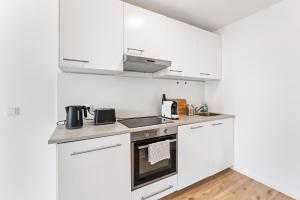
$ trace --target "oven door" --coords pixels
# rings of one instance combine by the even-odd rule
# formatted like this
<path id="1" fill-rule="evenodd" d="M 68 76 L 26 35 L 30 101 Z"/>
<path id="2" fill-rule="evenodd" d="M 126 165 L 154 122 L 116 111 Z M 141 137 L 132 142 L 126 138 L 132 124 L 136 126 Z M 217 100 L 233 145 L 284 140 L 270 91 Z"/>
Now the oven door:
<path id="1" fill-rule="evenodd" d="M 133 156 L 132 160 L 133 168 L 132 176 L 133 186 L 133 190 L 138 188 L 162 179 L 172 175 L 176 174 L 177 168 L 177 149 L 176 133 L 175 135 L 171 135 L 144 140 L 132 142 L 132 150 Z M 170 159 L 166 159 L 152 165 L 148 161 L 148 149 L 147 145 L 165 140 L 170 140 Z"/>

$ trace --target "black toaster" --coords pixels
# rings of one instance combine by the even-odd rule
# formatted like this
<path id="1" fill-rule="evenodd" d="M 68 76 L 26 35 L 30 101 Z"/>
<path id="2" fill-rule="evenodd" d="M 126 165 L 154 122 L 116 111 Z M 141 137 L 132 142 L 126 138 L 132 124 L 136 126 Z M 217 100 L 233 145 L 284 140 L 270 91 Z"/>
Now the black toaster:
<path id="1" fill-rule="evenodd" d="M 116 122 L 116 118 L 115 109 L 111 108 L 102 108 L 100 109 L 95 109 L 94 112 L 94 121 L 95 125 L 99 125 L 112 124 Z"/>

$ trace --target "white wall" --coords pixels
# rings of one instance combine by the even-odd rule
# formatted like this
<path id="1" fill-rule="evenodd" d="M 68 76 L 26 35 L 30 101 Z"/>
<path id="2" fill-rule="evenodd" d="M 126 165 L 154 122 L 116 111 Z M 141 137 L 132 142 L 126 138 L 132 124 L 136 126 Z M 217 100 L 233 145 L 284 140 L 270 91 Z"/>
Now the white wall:
<path id="1" fill-rule="evenodd" d="M 65 119 L 65 111 L 64 107 L 68 105 L 84 105 L 91 104 L 97 107 L 111 107 L 116 108 L 117 117 L 125 117 L 149 115 L 160 115 L 162 93 L 166 93 L 167 98 L 186 98 L 188 102 L 198 105 L 202 104 L 204 96 L 204 83 L 200 82 L 190 82 L 179 81 L 179 85 L 176 80 L 164 80 L 158 79 L 138 78 L 118 77 L 112 76 L 90 75 L 63 73 L 58 73 L 58 119 Z"/>
<path id="2" fill-rule="evenodd" d="M 221 112 L 236 114 L 235 139 L 235 168 L 256 179 L 300 200 L 300 125 L 299 121 L 300 105 L 300 84 L 299 80 L 300 72 L 300 0 L 286 0 L 265 10 L 231 25 L 221 30 L 223 51 L 223 80 L 219 83 L 207 83 L 206 88 L 206 98 L 212 110 Z"/>
<path id="3" fill-rule="evenodd" d="M 56 79 L 58 52 L 58 2 L 54 0 L 2 0 L 0 4 L 0 108 L 0 200 L 54 200 L 56 196 L 55 149 L 55 145 L 49 146 L 47 142 L 55 126 L 56 118 Z M 21 116 L 9 117 L 6 114 L 7 108 L 11 106 L 20 106 L 21 110 Z"/>

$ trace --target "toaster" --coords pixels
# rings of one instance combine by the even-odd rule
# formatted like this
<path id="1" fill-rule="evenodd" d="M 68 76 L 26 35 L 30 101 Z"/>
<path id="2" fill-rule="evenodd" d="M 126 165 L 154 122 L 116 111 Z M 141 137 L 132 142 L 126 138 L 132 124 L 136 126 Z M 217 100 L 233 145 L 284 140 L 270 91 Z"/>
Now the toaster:
<path id="1" fill-rule="evenodd" d="M 100 109 L 95 109 L 94 112 L 94 123 L 95 125 L 99 125 L 112 124 L 116 122 L 116 118 L 115 109 L 111 108 L 102 108 Z"/>

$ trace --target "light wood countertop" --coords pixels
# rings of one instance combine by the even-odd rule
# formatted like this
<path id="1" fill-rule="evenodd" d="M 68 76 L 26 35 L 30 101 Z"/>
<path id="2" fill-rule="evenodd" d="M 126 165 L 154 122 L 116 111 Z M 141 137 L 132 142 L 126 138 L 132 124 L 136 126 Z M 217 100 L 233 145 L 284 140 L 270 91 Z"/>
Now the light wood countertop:
<path id="1" fill-rule="evenodd" d="M 49 144 L 61 143 L 72 142 L 82 140 L 98 138 L 103 137 L 116 135 L 153 129 L 168 127 L 173 126 L 177 126 L 191 124 L 218 120 L 228 118 L 234 118 L 234 115 L 220 114 L 222 115 L 206 117 L 200 116 L 184 116 L 177 120 L 173 120 L 173 123 L 164 124 L 149 126 L 134 128 L 129 128 L 118 122 L 114 124 L 102 125 L 84 124 L 83 128 L 77 129 L 66 129 L 64 125 L 58 126 L 55 129 L 52 135 L 48 141 Z"/>

